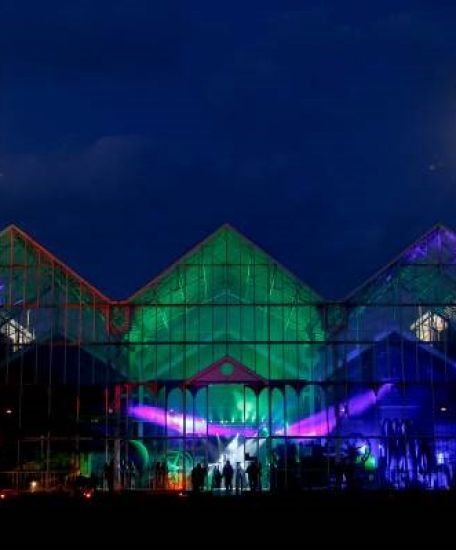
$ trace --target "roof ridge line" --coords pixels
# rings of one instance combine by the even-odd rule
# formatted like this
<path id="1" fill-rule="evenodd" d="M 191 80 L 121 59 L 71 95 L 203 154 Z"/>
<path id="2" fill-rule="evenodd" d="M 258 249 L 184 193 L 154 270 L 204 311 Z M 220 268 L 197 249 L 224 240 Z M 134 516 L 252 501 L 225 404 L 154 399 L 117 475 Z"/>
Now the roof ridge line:
<path id="1" fill-rule="evenodd" d="M 420 241 L 428 237 L 436 230 L 443 230 L 451 232 L 456 236 L 456 231 L 447 225 L 441 223 L 437 223 L 432 225 L 429 229 L 416 238 L 399 253 L 393 257 L 390 261 L 378 269 L 341 299 L 340 298 L 339 303 L 344 303 L 348 301 L 357 293 L 367 285 L 376 279 L 384 272 L 398 262 L 406 253 L 410 249 Z"/>
<path id="2" fill-rule="evenodd" d="M 10 224 L 1 231 L 0 234 L 4 234 L 8 231 L 15 233 L 27 241 L 37 250 L 49 258 L 69 275 L 76 279 L 78 282 L 87 288 L 93 293 L 97 295 L 101 300 L 110 304 L 117 303 L 107 296 L 90 282 L 80 275 L 73 269 L 51 252 L 43 245 L 35 239 L 28 233 L 15 224 Z"/>
<path id="3" fill-rule="evenodd" d="M 322 298 L 318 292 L 280 262 L 273 257 L 259 245 L 239 230 L 229 222 L 225 222 L 212 232 L 208 234 L 205 238 L 194 245 L 174 261 L 166 268 L 161 271 L 147 283 L 124 300 L 124 302 L 129 302 L 137 297 L 141 293 L 146 290 L 155 286 L 159 281 L 173 270 L 178 264 L 186 259 L 198 250 L 202 246 L 217 235 L 220 231 L 227 230 L 233 232 L 250 245 L 258 250 L 277 265 L 284 272 L 301 286 L 304 287 L 314 294 L 317 299 L 321 300 Z"/>

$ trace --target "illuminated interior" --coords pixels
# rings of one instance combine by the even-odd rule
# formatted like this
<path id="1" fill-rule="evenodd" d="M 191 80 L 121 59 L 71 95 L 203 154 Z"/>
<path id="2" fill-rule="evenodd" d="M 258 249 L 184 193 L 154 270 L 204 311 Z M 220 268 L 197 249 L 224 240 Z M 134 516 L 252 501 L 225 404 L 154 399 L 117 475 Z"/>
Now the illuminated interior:
<path id="1" fill-rule="evenodd" d="M 115 461 L 115 489 L 192 490 L 192 471 L 198 462 L 207 469 L 204 490 L 225 490 L 216 484 L 216 467 L 222 471 L 228 459 L 242 474 L 242 490 L 252 490 L 247 478 L 252 464 L 261 465 L 257 488 L 266 491 L 321 488 L 403 488 L 448 489 L 454 484 L 456 456 L 455 370 L 456 366 L 456 233 L 437 225 L 347 297 L 337 302 L 326 300 L 231 226 L 224 225 L 125 301 L 109 299 L 15 225 L 0 231 L 0 474 L 2 483 L 26 490 L 32 480 L 49 489 L 75 475 L 92 476 L 99 489 L 106 489 L 105 463 Z"/>

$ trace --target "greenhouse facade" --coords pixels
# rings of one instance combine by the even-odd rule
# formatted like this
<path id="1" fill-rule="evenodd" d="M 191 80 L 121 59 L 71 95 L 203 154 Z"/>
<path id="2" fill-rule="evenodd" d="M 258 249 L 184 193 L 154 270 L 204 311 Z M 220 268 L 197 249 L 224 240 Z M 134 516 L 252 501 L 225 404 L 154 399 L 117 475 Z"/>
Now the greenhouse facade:
<path id="1" fill-rule="evenodd" d="M 97 486 L 106 488 L 106 471 L 112 463 L 115 489 L 184 490 L 194 487 L 194 468 L 199 463 L 205 472 L 203 484 L 206 490 L 225 490 L 215 471 L 223 473 L 227 460 L 234 466 L 233 490 L 288 490 L 338 488 L 407 488 L 446 489 L 453 486 L 456 470 L 456 233 L 441 225 L 434 227 L 341 302 L 326 300 L 231 226 L 224 225 L 127 300 L 110 300 L 15 225 L 0 231 L 0 484 L 28 488 L 31 482 L 49 489 L 80 475 L 92 478 Z M 258 481 L 250 484 L 253 469 Z"/>

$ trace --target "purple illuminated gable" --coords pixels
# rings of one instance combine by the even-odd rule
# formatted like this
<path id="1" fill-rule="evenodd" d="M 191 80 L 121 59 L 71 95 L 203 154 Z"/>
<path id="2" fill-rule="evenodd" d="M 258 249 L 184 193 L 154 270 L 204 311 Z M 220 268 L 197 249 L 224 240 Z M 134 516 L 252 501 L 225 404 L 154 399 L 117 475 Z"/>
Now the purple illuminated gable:
<path id="1" fill-rule="evenodd" d="M 454 263 L 456 260 L 456 234 L 452 231 L 444 227 L 437 227 L 429 233 L 418 240 L 414 245 L 410 246 L 402 256 L 406 263 L 418 263 L 428 259 L 430 263 L 434 263 L 439 260 L 445 263 Z"/>

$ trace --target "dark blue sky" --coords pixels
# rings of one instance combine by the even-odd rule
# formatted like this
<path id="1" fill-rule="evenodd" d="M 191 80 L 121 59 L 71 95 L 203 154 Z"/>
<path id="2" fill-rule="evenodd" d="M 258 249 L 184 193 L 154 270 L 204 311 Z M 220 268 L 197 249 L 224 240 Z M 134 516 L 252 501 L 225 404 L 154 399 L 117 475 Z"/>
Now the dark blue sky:
<path id="1" fill-rule="evenodd" d="M 456 3 L 438 0 L 423 2 L 260 1 L 226 2 L 118 1 L 30 2 L 2 0 L 0 14 L 0 226 L 16 222 L 103 291 L 118 299 L 128 295 L 222 223 L 229 221 L 325 296 L 340 298 L 436 222 L 456 225 Z"/>

